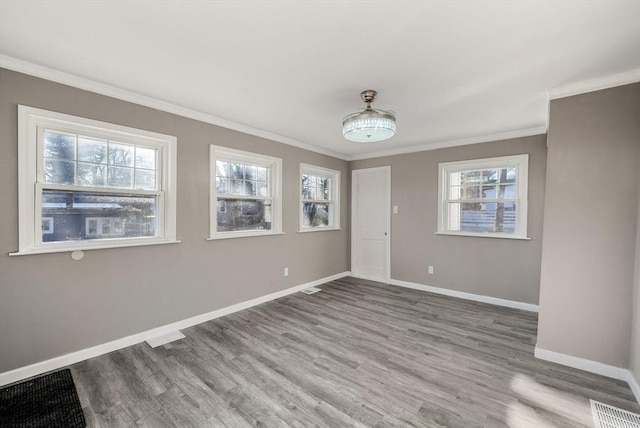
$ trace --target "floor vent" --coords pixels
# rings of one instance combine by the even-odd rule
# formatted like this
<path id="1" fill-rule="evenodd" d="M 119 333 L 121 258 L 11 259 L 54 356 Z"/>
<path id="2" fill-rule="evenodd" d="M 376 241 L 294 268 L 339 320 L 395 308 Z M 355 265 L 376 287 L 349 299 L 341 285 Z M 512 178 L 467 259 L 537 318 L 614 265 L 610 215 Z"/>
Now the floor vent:
<path id="1" fill-rule="evenodd" d="M 640 415 L 592 400 L 590 400 L 591 404 L 591 408 L 596 428 L 640 428 Z"/>
<path id="2" fill-rule="evenodd" d="M 301 291 L 302 293 L 310 295 L 321 291 L 321 289 L 317 287 L 311 287 Z"/>

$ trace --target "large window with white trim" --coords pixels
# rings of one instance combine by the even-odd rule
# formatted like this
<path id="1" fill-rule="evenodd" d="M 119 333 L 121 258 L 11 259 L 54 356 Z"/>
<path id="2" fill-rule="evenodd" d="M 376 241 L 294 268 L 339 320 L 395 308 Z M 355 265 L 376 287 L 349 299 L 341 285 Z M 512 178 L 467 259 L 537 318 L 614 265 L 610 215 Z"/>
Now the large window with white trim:
<path id="1" fill-rule="evenodd" d="M 438 233 L 444 234 L 508 238 L 527 239 L 527 200 L 528 154 L 521 155 L 443 163 L 439 163 L 439 196 Z"/>
<path id="2" fill-rule="evenodd" d="M 282 233 L 281 204 L 281 186 L 282 160 L 278 158 L 212 145 L 210 151 L 211 193 L 210 220 L 210 239 L 230 238 L 278 234 Z"/>
<path id="3" fill-rule="evenodd" d="M 336 229 L 340 228 L 340 211 L 339 202 L 340 172 L 336 170 L 305 164 L 300 164 L 300 221 L 299 230 L 302 232 L 328 230 Z"/>
<path id="4" fill-rule="evenodd" d="M 176 214 L 176 137 L 19 105 L 19 207 L 20 213 L 19 236 L 19 254 L 67 251 L 176 242 L 175 228 Z"/>

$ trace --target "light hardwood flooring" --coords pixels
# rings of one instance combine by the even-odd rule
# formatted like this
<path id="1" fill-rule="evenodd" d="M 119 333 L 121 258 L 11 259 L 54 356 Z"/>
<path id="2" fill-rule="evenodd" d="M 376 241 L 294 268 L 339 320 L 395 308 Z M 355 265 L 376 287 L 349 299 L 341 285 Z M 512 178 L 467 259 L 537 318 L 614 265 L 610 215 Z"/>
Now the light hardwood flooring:
<path id="1" fill-rule="evenodd" d="M 533 355 L 538 314 L 483 304 L 348 277 L 321 286 L 323 291 L 313 295 L 295 294 L 184 330 L 186 338 L 154 349 L 144 343 L 76 364 L 71 368 L 89 427 L 109 427 L 236 427 L 253 426 L 276 427 L 344 426 L 495 427 L 593 427 L 588 398 L 638 413 L 640 409 L 626 383 L 535 359 Z"/>

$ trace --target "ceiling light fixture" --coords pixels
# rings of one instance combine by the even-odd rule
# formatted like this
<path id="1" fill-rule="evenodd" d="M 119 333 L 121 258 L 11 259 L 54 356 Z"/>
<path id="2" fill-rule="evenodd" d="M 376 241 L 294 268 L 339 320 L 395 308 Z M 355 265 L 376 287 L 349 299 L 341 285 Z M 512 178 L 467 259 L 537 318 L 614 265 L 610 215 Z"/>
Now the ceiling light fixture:
<path id="1" fill-rule="evenodd" d="M 348 140 L 355 142 L 375 142 L 385 140 L 392 137 L 396 131 L 396 119 L 395 114 L 391 111 L 372 109 L 371 104 L 375 99 L 377 95 L 376 90 L 366 90 L 361 93 L 361 99 L 368 105 L 363 111 L 350 114 L 343 119 L 343 136 Z"/>

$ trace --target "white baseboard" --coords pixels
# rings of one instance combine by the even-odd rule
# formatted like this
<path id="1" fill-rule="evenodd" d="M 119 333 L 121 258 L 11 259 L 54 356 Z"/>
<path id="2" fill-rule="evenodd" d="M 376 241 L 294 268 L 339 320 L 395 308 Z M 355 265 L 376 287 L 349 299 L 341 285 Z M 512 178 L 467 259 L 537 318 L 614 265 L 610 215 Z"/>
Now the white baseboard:
<path id="1" fill-rule="evenodd" d="M 633 375 L 630 370 L 620 367 L 609 365 L 595 361 L 544 349 L 536 345 L 534 355 L 537 358 L 600 375 L 619 380 L 626 381 L 629 385 L 638 403 L 640 404 L 640 388 Z"/>
<path id="2" fill-rule="evenodd" d="M 538 305 L 492 297 L 436 287 L 410 282 L 391 279 L 389 283 L 392 285 L 439 294 L 462 299 L 476 301 L 501 306 L 534 312 L 538 312 L 539 308 Z"/>
<path id="3" fill-rule="evenodd" d="M 629 369 L 628 373 L 628 377 L 627 382 L 629 385 L 639 405 L 640 403 L 640 386 L 636 380 L 632 372 Z"/>
<path id="4" fill-rule="evenodd" d="M 347 271 L 286 289 L 220 309 L 128 336 L 99 345 L 12 370 L 0 374 L 0 386 L 5 385 L 68 366 L 87 359 L 95 357 L 130 346 L 137 344 L 156 337 L 183 329 L 255 306 L 273 300 L 298 292 L 307 288 L 316 286 L 349 276 L 351 272 Z"/>

